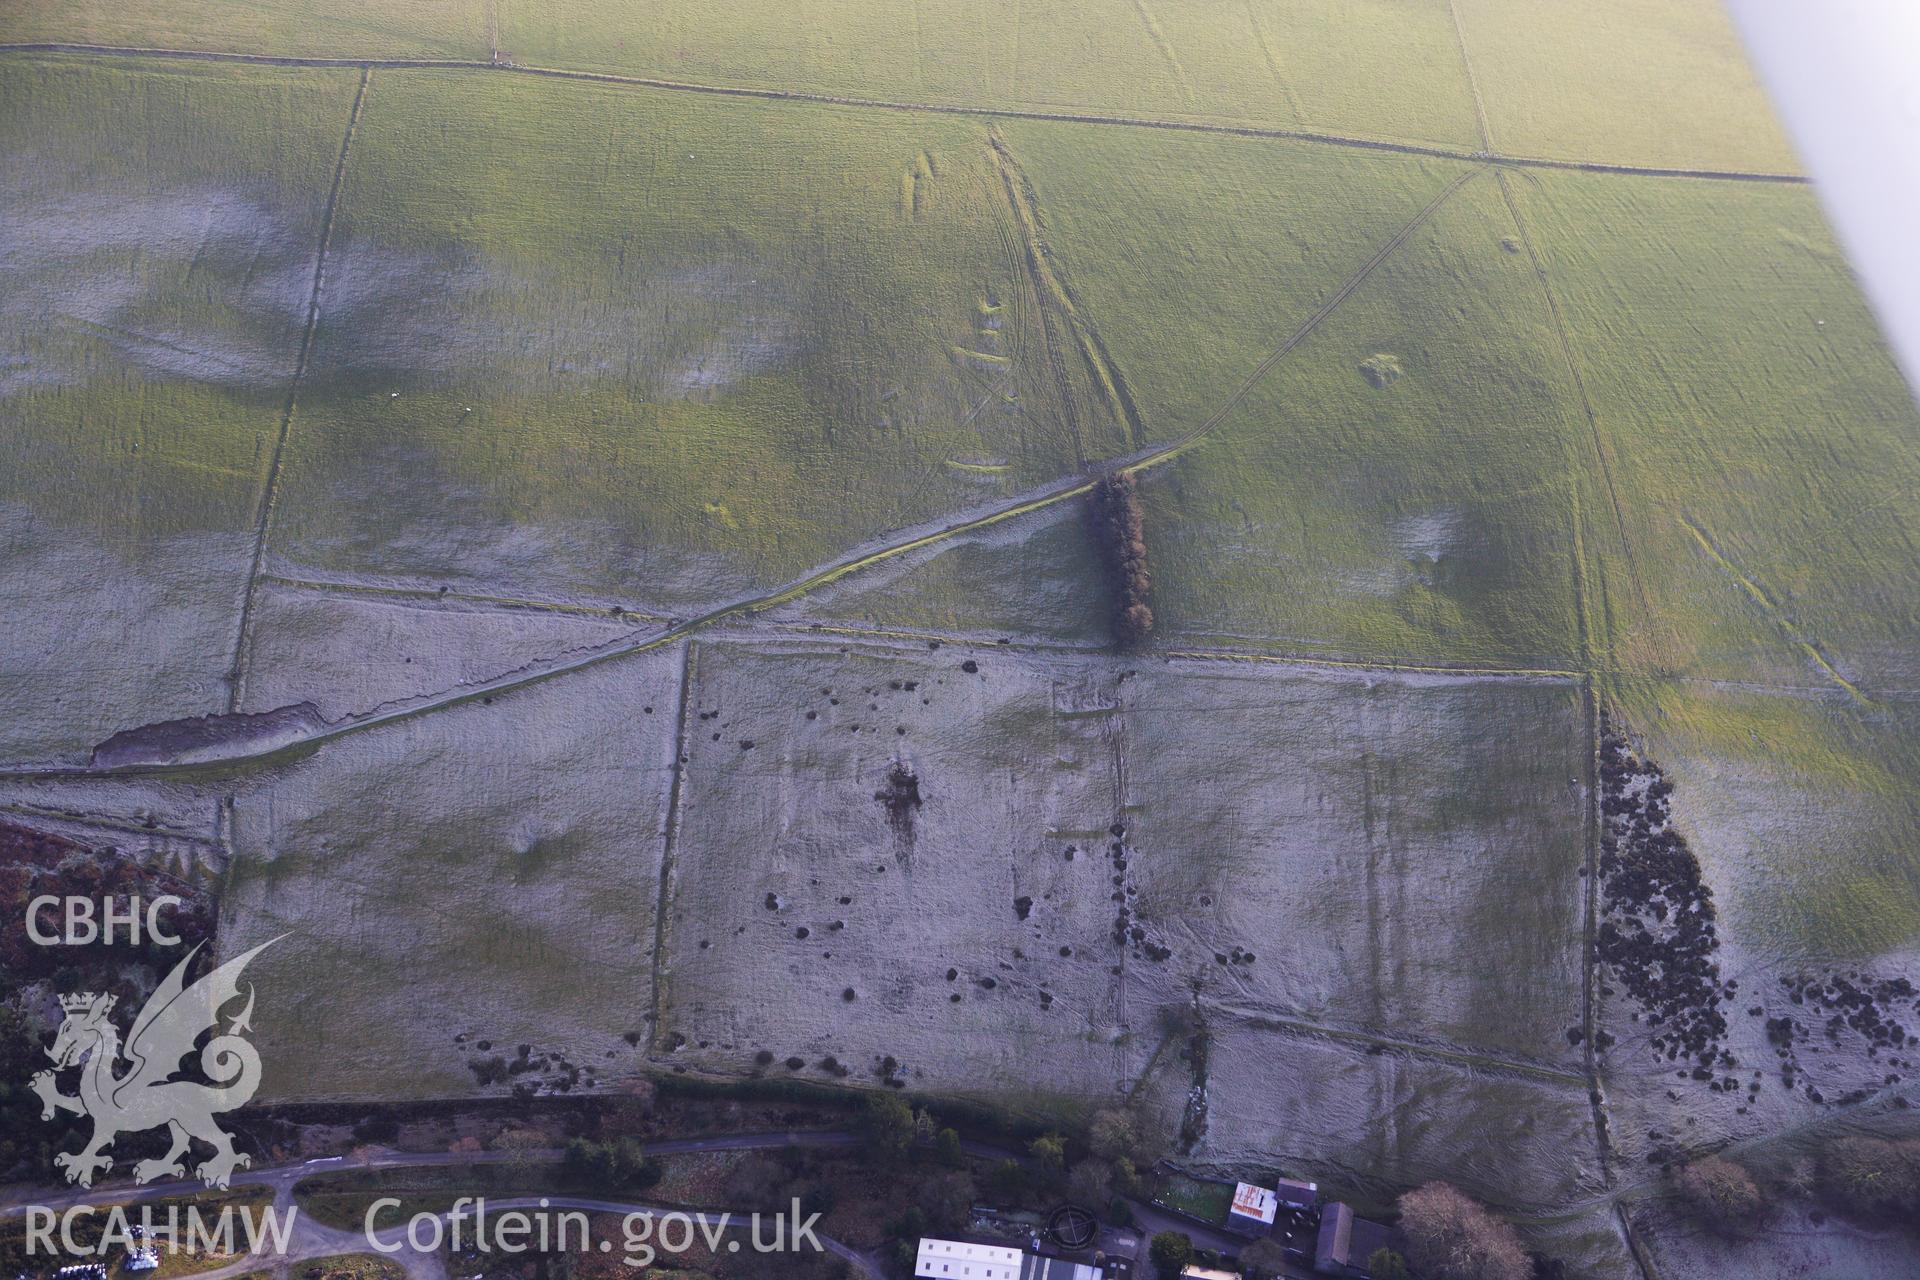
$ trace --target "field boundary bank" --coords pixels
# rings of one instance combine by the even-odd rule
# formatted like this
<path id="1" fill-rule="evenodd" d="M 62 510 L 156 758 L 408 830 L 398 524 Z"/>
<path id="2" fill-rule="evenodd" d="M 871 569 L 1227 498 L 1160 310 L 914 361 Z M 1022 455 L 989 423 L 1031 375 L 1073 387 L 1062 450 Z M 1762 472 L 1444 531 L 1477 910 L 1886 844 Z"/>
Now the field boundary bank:
<path id="1" fill-rule="evenodd" d="M 1611 1118 L 1599 1069 L 1597 1042 L 1599 1015 L 1597 995 L 1600 963 L 1597 952 L 1600 877 L 1599 832 L 1601 823 L 1600 764 L 1601 742 L 1599 700 L 1595 680 L 1590 677 L 1582 682 L 1582 712 L 1586 737 L 1582 780 L 1588 794 L 1582 809 L 1583 844 L 1581 1002 L 1582 1055 L 1603 1185 L 1610 1188 L 1616 1183 L 1610 1131 Z"/>
<path id="2" fill-rule="evenodd" d="M 444 607 L 450 611 L 507 612 L 549 614 L 583 620 L 639 624 L 668 622 L 667 616 L 624 605 L 610 605 L 483 594 L 423 587 L 330 581 L 322 579 L 293 577 L 264 571 L 258 575 L 258 581 L 272 587 L 308 595 L 352 597 L 391 602 L 403 606 Z"/>
<path id="3" fill-rule="evenodd" d="M 1328 671 L 1577 685 L 1588 678 L 1585 672 L 1544 668 L 1485 667 L 1407 661 L 1328 658 L 1303 654 L 1186 646 L 1122 653 L 1109 645 L 1013 637 L 1005 644 L 994 638 L 953 636 L 943 633 L 804 623 L 773 622 L 715 631 L 712 635 L 717 642 L 748 643 L 774 638 L 803 644 L 810 638 L 822 643 L 849 642 L 871 649 L 923 651 L 927 642 L 999 652 L 1052 657 L 1107 657 L 1118 663 L 1136 664 L 1146 660 L 1193 663 L 1271 665 L 1307 671 Z"/>
<path id="4" fill-rule="evenodd" d="M 591 83 L 767 101 L 786 101 L 890 111 L 1137 128 L 1290 141 L 1465 162 L 1631 176 L 1810 186 L 1806 175 L 1757 170 L 1669 167 L 1604 161 L 1517 156 L 1311 130 L 1093 112 L 1053 112 L 1022 108 L 933 103 L 836 95 L 806 90 L 734 86 L 484 60 L 388 57 L 372 58 L 302 56 L 54 42 L 0 43 L 0 53 L 161 59 L 275 66 L 378 70 L 434 70 L 493 71 Z"/>
<path id="5" fill-rule="evenodd" d="M 656 1054 L 662 1020 L 665 987 L 671 964 L 668 952 L 677 837 L 683 809 L 683 790 L 688 757 L 688 711 L 694 706 L 693 691 L 698 675 L 698 640 L 689 637 L 682 652 L 678 683 L 671 775 L 664 815 L 652 954 L 650 958 L 650 995 L 648 1024 L 644 1031 L 645 1057 L 650 1061 Z"/>
<path id="6" fill-rule="evenodd" d="M 1856 685 L 1834 667 L 1823 649 L 1807 635 L 1777 601 L 1774 592 L 1743 569 L 1724 552 L 1710 530 L 1693 517 L 1683 513 L 1678 518 L 1702 551 L 1717 568 L 1733 580 L 1748 598 L 1818 670 L 1862 707 L 1871 707 L 1872 702 Z"/>
<path id="7" fill-rule="evenodd" d="M 1607 620 L 1596 644 L 1594 591 L 1597 579 L 1604 598 L 1604 574 L 1590 573 L 1586 545 L 1587 504 L 1582 501 L 1582 468 L 1575 459 L 1582 443 L 1592 448 L 1632 582 L 1646 610 L 1646 596 L 1629 537 L 1599 421 L 1545 261 L 1522 215 L 1504 171 L 1494 175 L 1504 208 L 1523 247 L 1587 430 L 1584 443 L 1570 406 L 1563 406 L 1569 478 L 1569 519 L 1579 643 L 1588 674 L 1580 684 L 1585 748 L 1581 774 L 1587 797 L 1582 809 L 1581 959 L 1580 1016 L 1582 1069 L 1586 1079 L 1591 1124 L 1602 1185 L 1610 1190 L 1616 1183 L 1612 1122 L 1598 1057 L 1600 963 L 1598 955 L 1600 856 L 1600 670 L 1613 664 L 1616 651 L 1610 609 L 1603 598 L 1599 605 Z M 1471 65 L 1457 4 L 1448 0 L 1470 77 Z M 1555 394 L 1556 406 L 1565 398 Z"/>
<path id="8" fill-rule="evenodd" d="M 146 825 L 130 817 L 85 811 L 69 810 L 15 800 L 0 801 L 0 822 L 13 817 L 30 823 L 55 824 L 89 829 L 161 843 L 183 843 L 220 851 L 217 835 L 192 831 L 169 824 Z M 137 855 L 128 855 L 137 861 Z"/>
<path id="9" fill-rule="evenodd" d="M 1483 148 L 1489 152 L 1493 149 L 1492 133 L 1478 80 L 1475 74 L 1464 27 L 1455 0 L 1447 0 L 1447 8 L 1455 35 L 1464 74 L 1474 107 L 1477 128 Z"/>
<path id="10" fill-rule="evenodd" d="M 1237 1027 L 1336 1043 L 1365 1057 L 1384 1053 L 1413 1058 L 1462 1071 L 1524 1079 L 1541 1084 L 1585 1092 L 1590 1084 L 1580 1072 L 1472 1046 L 1457 1046 L 1393 1037 L 1359 1028 L 1343 1028 L 1278 1014 L 1250 1012 L 1232 1005 L 1216 1005 L 1212 1007 Z"/>
<path id="11" fill-rule="evenodd" d="M 300 346 L 264 479 L 254 533 L 254 544 L 243 589 L 233 656 L 227 676 L 227 712 L 238 712 L 244 700 L 255 601 L 277 502 L 285 454 L 292 432 L 300 395 L 315 344 L 325 283 L 326 261 L 349 159 L 371 82 L 372 67 L 364 67 L 361 73 L 323 211 Z"/>
<path id="12" fill-rule="evenodd" d="M 1793 684 L 1636 669 L 1611 662 L 1596 663 L 1589 668 L 1487 664 L 1407 656 L 1322 655 L 1285 649 L 1194 643 L 1171 636 L 1167 648 L 1151 648 L 1145 656 L 1190 661 L 1279 665 L 1299 668 L 1576 683 L 1591 677 L 1655 682 L 1750 692 L 1761 696 L 1829 700 L 1847 696 L 1833 683 Z M 803 617 L 740 622 L 713 632 L 714 638 L 735 642 L 771 637 L 802 640 L 811 635 L 849 638 L 875 645 L 930 642 L 1042 654 L 1116 655 L 1106 641 L 1075 642 L 999 631 L 968 632 Z M 312 596 L 391 600 L 400 606 L 432 609 L 443 604 L 451 611 L 547 614 L 578 621 L 626 622 L 637 627 L 671 625 L 669 616 L 625 606 L 617 616 L 606 606 L 573 601 L 489 596 L 417 587 L 325 581 L 263 572 L 259 581 L 269 586 Z M 1875 690 L 1879 698 L 1920 697 L 1918 689 Z M 1261 637 L 1248 637 L 1249 646 L 1264 643 Z M 613 640 L 624 644 L 645 635 Z"/>
<path id="13" fill-rule="evenodd" d="M 1559 348 L 1588 429 L 1591 444 L 1614 518 L 1615 530 L 1626 566 L 1641 607 L 1641 617 L 1650 621 L 1656 616 L 1651 606 L 1624 515 L 1607 439 L 1586 384 L 1586 380 L 1545 261 L 1503 174 L 1496 174 L 1499 190 L 1543 296 Z M 1607 634 L 1601 638 L 1610 664 L 1617 650 L 1617 637 L 1612 634 L 1610 613 Z M 1583 590 L 1581 606 L 1584 618 L 1590 603 Z M 1574 503 L 1578 504 L 1578 484 L 1572 489 Z M 1597 655 L 1589 653 L 1589 662 L 1598 665 Z M 1582 582 L 1586 581 L 1585 565 L 1581 566 Z M 1589 618 L 1582 628 L 1592 625 Z"/>

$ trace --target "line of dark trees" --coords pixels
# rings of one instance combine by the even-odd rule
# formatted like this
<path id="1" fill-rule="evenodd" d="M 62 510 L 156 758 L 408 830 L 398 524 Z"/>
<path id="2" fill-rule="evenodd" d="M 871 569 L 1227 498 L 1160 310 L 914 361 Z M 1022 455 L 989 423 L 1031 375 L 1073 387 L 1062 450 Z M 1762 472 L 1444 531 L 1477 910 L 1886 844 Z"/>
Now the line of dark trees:
<path id="1" fill-rule="evenodd" d="M 1094 521 L 1098 539 L 1113 576 L 1117 591 L 1115 622 L 1116 637 L 1123 646 L 1141 642 L 1155 625 L 1148 599 L 1151 586 L 1140 499 L 1135 475 L 1118 471 L 1098 481 L 1092 493 Z"/>
<path id="2" fill-rule="evenodd" d="M 1683 1210 L 1710 1229 L 1729 1237 L 1751 1236 L 1763 1230 L 1783 1202 L 1809 1202 L 1871 1227 L 1920 1225 L 1920 1138 L 1886 1138 L 1855 1134 L 1820 1141 L 1811 1152 L 1754 1170 L 1725 1155 L 1708 1155 L 1670 1171 L 1671 1185 Z"/>

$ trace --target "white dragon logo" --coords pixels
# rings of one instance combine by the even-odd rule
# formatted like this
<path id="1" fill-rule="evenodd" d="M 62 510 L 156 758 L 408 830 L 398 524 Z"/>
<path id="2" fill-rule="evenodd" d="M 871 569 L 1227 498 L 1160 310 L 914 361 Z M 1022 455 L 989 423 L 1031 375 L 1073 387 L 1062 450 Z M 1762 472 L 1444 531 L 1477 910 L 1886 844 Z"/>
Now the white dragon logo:
<path id="1" fill-rule="evenodd" d="M 81 993 L 60 998 L 66 1017 L 48 1054 L 56 1068 L 35 1074 L 31 1086 L 44 1103 L 44 1120 L 62 1109 L 93 1118 L 93 1137 L 81 1151 L 54 1156 L 69 1181 L 85 1187 L 114 1162 L 105 1152 L 120 1134 L 168 1126 L 172 1145 L 163 1157 L 139 1161 L 132 1170 L 137 1183 L 187 1173 L 182 1159 L 194 1138 L 215 1148 L 215 1154 L 194 1171 L 210 1186 L 226 1188 L 235 1169 L 249 1166 L 251 1157 L 234 1150 L 230 1136 L 214 1123 L 213 1114 L 232 1110 L 249 1102 L 260 1082 L 261 1063 L 255 1047 L 240 1034 L 249 1031 L 254 992 L 249 984 L 246 1005 L 224 1034 L 216 1034 L 199 1053 L 200 1068 L 214 1084 L 172 1079 L 203 1033 L 217 1028 L 221 1008 L 238 995 L 241 970 L 276 938 L 227 962 L 188 987 L 184 976 L 200 946 L 196 946 L 163 980 L 133 1022 L 124 1051 L 128 1071 L 115 1075 L 122 1053 L 119 1033 L 108 1017 L 116 1000 L 111 994 Z M 77 1097 L 59 1094 L 54 1072 L 83 1062 Z"/>

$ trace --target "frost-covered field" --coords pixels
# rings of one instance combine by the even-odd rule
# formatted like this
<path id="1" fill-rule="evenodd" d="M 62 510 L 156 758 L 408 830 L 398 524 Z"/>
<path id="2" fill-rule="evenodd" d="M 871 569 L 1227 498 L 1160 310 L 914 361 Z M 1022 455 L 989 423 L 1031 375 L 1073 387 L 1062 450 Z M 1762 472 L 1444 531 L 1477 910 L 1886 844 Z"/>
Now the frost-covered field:
<path id="1" fill-rule="evenodd" d="M 295 66 L 111 53 L 0 52 L 0 818 L 169 865 L 220 894 L 222 947 L 266 941 L 256 1022 L 273 1100 L 453 1096 L 606 1087 L 638 1073 L 787 1078 L 973 1099 L 1056 1120 L 1122 1099 L 1187 1163 L 1229 1173 L 1299 1172 L 1376 1201 L 1442 1176 L 1517 1214 L 1535 1242 L 1595 1276 L 1636 1276 L 1627 1235 L 1673 1279 L 1778 1271 L 1835 1279 L 1903 1265 L 1897 1243 L 1791 1210 L 1725 1261 L 1672 1213 L 1658 1163 L 1721 1149 L 1782 1170 L 1835 1134 L 1904 1132 L 1920 1048 L 1920 776 L 1917 413 L 1808 188 L 1717 171 L 1791 163 L 1722 21 L 1701 7 L 1606 0 L 1549 21 L 1537 0 L 1458 0 L 1456 14 L 1381 0 L 1312 0 L 1277 14 L 1177 3 L 966 4 L 907 23 L 867 2 L 734 5 L 725 24 L 681 6 L 334 0 L 304 8 L 31 2 L 4 36 L 279 56 L 470 59 L 468 66 Z M 1665 1054 L 1671 1025 L 1589 941 L 1606 935 L 1602 714 L 1658 769 L 1714 910 L 1716 1036 L 1710 1069 Z M 1138 652 L 1112 648 L 1112 589 L 1078 495 L 1115 465 L 1137 468 L 1159 626 Z M 1687 175 L 1542 169 L 1536 157 L 1715 170 Z M 1880 1020 L 1830 1020 L 1863 990 Z"/>
<path id="2" fill-rule="evenodd" d="M 798 640 L 769 645 L 727 640 L 698 646 L 668 900 L 668 942 L 657 1050 L 663 1061 L 724 1074 L 754 1073 L 756 1053 L 803 1059 L 798 1075 L 896 1076 L 914 1088 L 995 1096 L 1059 1095 L 1083 1106 L 1126 1093 L 1149 1067 L 1164 1072 L 1186 1048 L 1172 1029 L 1197 1023 L 1218 1036 L 1224 1080 L 1208 1085 L 1205 1065 L 1181 1066 L 1231 1118 L 1208 1124 L 1205 1153 L 1227 1160 L 1317 1149 L 1299 1134 L 1276 1147 L 1290 1096 L 1316 1098 L 1324 1126 L 1352 1122 L 1373 1092 L 1353 1075 L 1408 1072 L 1525 1099 L 1541 1086 L 1570 1100 L 1558 1125 L 1591 1126 L 1578 1059 L 1565 1033 L 1581 1021 L 1583 717 L 1578 687 L 1562 682 L 1339 673 L 1275 665 L 1093 657 L 1010 649 Z M 1447 1163 L 1444 1137 L 1380 1134 L 1368 1160 L 1431 1173 Z M 1240 1055 L 1252 1053 L 1280 1075 L 1328 1079 L 1295 1095 L 1256 1088 Z M 1540 1145 L 1561 1183 L 1577 1182 L 1579 1165 L 1554 1154 L 1559 1128 Z M 918 801 L 888 804 L 899 767 L 911 770 Z M 1490 733 L 1493 723 L 1527 726 L 1525 735 Z"/>
<path id="3" fill-rule="evenodd" d="M 278 1098 L 445 1096 L 477 1087 L 471 1064 L 526 1043 L 607 1079 L 632 1076 L 638 1065 L 625 1033 L 644 1030 L 650 1010 L 655 912 L 672 758 L 672 710 L 679 672 L 677 654 L 667 653 L 488 705 L 485 701 L 336 744 L 238 794 L 231 815 L 234 862 L 224 889 L 224 946 L 247 946 L 285 935 L 253 968 L 264 994 L 256 1021 L 264 1060 L 277 1064 L 264 1087 Z"/>

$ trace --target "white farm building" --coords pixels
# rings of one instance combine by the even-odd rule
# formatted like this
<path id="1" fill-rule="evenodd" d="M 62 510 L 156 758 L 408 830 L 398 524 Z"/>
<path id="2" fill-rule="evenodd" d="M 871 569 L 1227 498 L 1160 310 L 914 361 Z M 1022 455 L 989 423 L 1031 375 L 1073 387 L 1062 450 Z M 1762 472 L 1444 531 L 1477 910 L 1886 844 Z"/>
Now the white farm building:
<path id="1" fill-rule="evenodd" d="M 921 1238 L 919 1245 L 914 1276 L 920 1280 L 1021 1280 L 1023 1251 L 1017 1248 L 963 1242 L 932 1238 Z"/>

